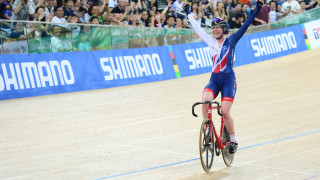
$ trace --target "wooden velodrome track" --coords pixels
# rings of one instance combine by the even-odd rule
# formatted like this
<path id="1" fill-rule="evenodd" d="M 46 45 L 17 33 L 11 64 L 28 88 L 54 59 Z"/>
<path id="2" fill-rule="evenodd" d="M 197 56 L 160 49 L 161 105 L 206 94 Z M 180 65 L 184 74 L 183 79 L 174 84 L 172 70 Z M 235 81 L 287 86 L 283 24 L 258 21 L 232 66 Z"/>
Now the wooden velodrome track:
<path id="1" fill-rule="evenodd" d="M 202 179 L 320 179 L 320 72 L 320 48 L 276 59 L 235 68 L 237 76 L 238 89 L 232 112 L 235 122 L 239 148 L 232 167 L 225 167 L 221 156 L 216 159 L 213 173 L 204 173 L 200 163 L 198 149 L 198 136 L 202 118 L 194 118 L 191 114 L 191 105 L 201 99 L 202 90 L 209 80 L 210 73 L 185 78 L 131 86 L 73 93 L 0 101 L 0 179 L 69 179 L 174 179 L 183 179 L 187 180 Z M 195 112 L 201 113 L 200 106 Z"/>

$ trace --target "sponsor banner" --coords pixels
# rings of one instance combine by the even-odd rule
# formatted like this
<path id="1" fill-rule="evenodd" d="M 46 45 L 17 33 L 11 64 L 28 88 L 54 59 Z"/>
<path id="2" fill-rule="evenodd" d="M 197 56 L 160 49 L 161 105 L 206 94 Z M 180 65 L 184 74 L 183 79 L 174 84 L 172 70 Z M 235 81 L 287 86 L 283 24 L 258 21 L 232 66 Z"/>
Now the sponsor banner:
<path id="1" fill-rule="evenodd" d="M 119 50 L 80 52 L 53 53 L 37 54 L 4 55 L 0 56 L 0 100 L 27 97 L 53 94 L 96 89 L 136 84 L 171 79 L 176 77 L 167 47 L 158 47 L 154 48 L 146 48 Z"/>
<path id="2" fill-rule="evenodd" d="M 4 54 L 27 54 L 28 52 L 28 44 L 27 40 L 21 40 L 17 41 L 9 42 L 4 42 L 2 46 L 2 48 L 0 48 L 0 53 L 2 53 L 2 49 Z"/>
<path id="3" fill-rule="evenodd" d="M 178 66 L 180 73 L 181 77 L 183 77 L 200 74 L 203 73 L 211 72 L 212 70 L 212 62 L 210 50 L 206 43 L 202 42 L 197 42 L 195 43 L 184 44 L 176 45 L 172 46 L 173 51 L 175 56 L 176 62 Z"/>
<path id="4" fill-rule="evenodd" d="M 262 32 L 243 36 L 240 40 L 236 46 L 236 59 L 233 66 L 236 66 L 248 64 L 276 58 L 287 55 L 307 50 L 307 48 L 302 29 L 300 25 L 299 25 L 289 27 L 270 31 Z"/>
<path id="5" fill-rule="evenodd" d="M 309 45 L 310 43 L 310 48 L 313 49 L 320 47 L 320 20 L 316 20 L 316 21 L 309 22 L 304 24 L 305 29 L 307 37 L 308 37 Z"/>

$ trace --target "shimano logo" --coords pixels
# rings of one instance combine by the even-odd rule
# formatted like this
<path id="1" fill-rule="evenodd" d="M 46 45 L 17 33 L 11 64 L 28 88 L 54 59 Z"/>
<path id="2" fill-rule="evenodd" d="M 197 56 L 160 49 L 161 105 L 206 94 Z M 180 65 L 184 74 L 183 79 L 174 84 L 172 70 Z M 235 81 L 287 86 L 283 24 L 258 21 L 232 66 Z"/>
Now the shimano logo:
<path id="1" fill-rule="evenodd" d="M 13 89 L 16 90 L 21 89 L 38 88 L 50 86 L 55 86 L 68 84 L 74 84 L 75 82 L 74 76 L 70 62 L 67 60 L 62 60 L 61 62 L 57 61 L 51 61 L 47 62 L 45 61 L 41 61 L 37 63 L 33 62 L 13 63 L 1 63 L 0 74 L 0 92 L 5 90 L 9 91 Z"/>
<path id="2" fill-rule="evenodd" d="M 212 66 L 212 61 L 210 49 L 209 47 L 205 47 L 203 48 L 189 49 L 185 50 L 185 55 L 188 62 L 190 62 L 189 68 L 191 69 L 195 69 L 199 68 L 208 67 Z"/>
<path id="3" fill-rule="evenodd" d="M 292 49 L 297 48 L 297 44 L 296 39 L 294 33 L 291 31 L 287 33 L 284 33 L 273 36 L 262 37 L 262 38 L 251 39 L 251 45 L 253 50 L 255 51 L 254 56 L 257 57 L 271 54 L 283 52 Z"/>
<path id="4" fill-rule="evenodd" d="M 153 53 L 155 54 L 147 54 L 132 56 L 128 56 L 110 57 L 100 58 L 100 63 L 102 70 L 106 73 L 104 77 L 106 81 L 117 79 L 124 79 L 131 78 L 148 76 L 155 75 L 159 75 L 164 73 L 160 57 L 157 53 Z"/>

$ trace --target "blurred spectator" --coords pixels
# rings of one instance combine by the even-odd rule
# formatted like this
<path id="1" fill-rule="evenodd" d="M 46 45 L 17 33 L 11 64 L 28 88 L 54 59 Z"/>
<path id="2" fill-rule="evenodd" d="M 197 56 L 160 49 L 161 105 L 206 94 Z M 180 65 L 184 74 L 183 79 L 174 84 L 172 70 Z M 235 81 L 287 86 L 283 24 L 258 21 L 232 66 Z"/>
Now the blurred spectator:
<path id="1" fill-rule="evenodd" d="M 269 23 L 270 15 L 269 13 L 270 11 L 269 7 L 265 4 L 265 0 L 259 0 L 264 4 L 263 6 L 259 12 L 258 13 L 255 19 L 254 18 L 255 25 L 261 25 Z"/>
<path id="2" fill-rule="evenodd" d="M 239 2 L 236 0 L 228 0 L 228 2 L 233 9 L 237 4 L 238 3 L 242 4 L 239 0 Z M 230 10 L 231 10 L 231 9 L 230 8 Z"/>
<path id="3" fill-rule="evenodd" d="M 278 18 L 276 17 L 279 16 L 281 15 L 282 16 L 280 12 L 280 14 L 276 12 L 276 2 L 274 1 L 270 1 L 269 4 L 270 10 L 269 15 L 270 19 L 270 23 L 272 23 L 276 22 Z"/>
<path id="4" fill-rule="evenodd" d="M 157 14 L 155 17 L 155 21 L 154 26 L 157 27 L 164 27 L 165 22 L 166 24 L 165 20 L 166 22 L 166 18 L 165 14 Z"/>
<path id="5" fill-rule="evenodd" d="M 56 25 L 62 27 L 65 29 L 62 29 L 63 32 L 68 28 L 67 21 L 65 18 L 63 18 L 64 13 L 63 8 L 62 6 L 56 6 L 54 9 L 54 16 L 51 21 L 53 23 L 64 23 L 62 24 L 61 24 Z M 58 33 L 61 33 L 61 29 L 59 29 L 60 32 Z M 58 28 L 56 28 L 56 31 L 58 31 Z"/>
<path id="6" fill-rule="evenodd" d="M 140 26 L 141 13 L 140 15 L 137 11 L 134 15 L 132 12 L 129 16 L 129 25 L 134 26 Z"/>
<path id="7" fill-rule="evenodd" d="M 178 37 L 175 29 L 173 29 L 174 27 L 176 18 L 173 16 L 169 16 L 166 21 L 166 22 L 168 24 L 163 27 L 168 29 L 165 30 L 166 34 L 164 37 L 164 45 L 173 45 L 177 43 Z"/>
<path id="8" fill-rule="evenodd" d="M 3 0 L 0 4 L 1 8 L 0 9 L 1 14 L 0 19 L 3 19 L 10 20 L 12 16 L 12 8 L 13 8 L 12 4 L 10 0 Z"/>
<path id="9" fill-rule="evenodd" d="M 25 28 L 23 23 L 21 22 L 17 22 L 13 23 L 14 28 L 12 32 L 10 33 L 8 41 L 9 39 L 9 41 L 16 40 L 24 40 L 26 39 Z"/>
<path id="10" fill-rule="evenodd" d="M 51 32 L 52 35 L 51 40 L 51 52 L 64 52 L 64 47 L 62 41 L 60 40 L 61 32 L 61 27 L 56 25 L 54 25 L 53 27 L 52 25 Z"/>
<path id="11" fill-rule="evenodd" d="M 282 6 L 282 12 L 284 17 L 293 16 L 293 15 L 298 14 L 301 12 L 301 8 L 299 4 L 296 0 L 289 0 L 285 2 L 284 2 Z"/>
<path id="12" fill-rule="evenodd" d="M 92 50 L 92 45 L 91 47 L 90 39 L 89 35 L 84 35 L 80 36 L 80 42 L 78 46 L 78 50 L 81 51 L 88 51 Z"/>
<path id="13" fill-rule="evenodd" d="M 318 4 L 319 3 L 315 0 L 304 0 L 305 4 L 305 9 L 308 10 L 309 10 L 317 6 Z"/>
<path id="14" fill-rule="evenodd" d="M 176 21 L 175 28 L 183 28 L 182 20 L 180 18 L 176 18 Z"/>
<path id="15" fill-rule="evenodd" d="M 172 5 L 169 10 L 169 12 L 172 12 L 172 16 L 173 15 L 179 18 L 183 18 L 185 17 L 184 12 L 182 15 L 183 10 L 182 6 L 184 2 L 183 0 L 176 0 Z M 176 11 L 179 12 L 181 13 L 176 13 Z"/>
<path id="16" fill-rule="evenodd" d="M 117 6 L 113 8 L 111 12 L 114 13 L 124 14 L 125 12 L 125 1 L 123 0 L 118 0 L 118 5 Z"/>
<path id="17" fill-rule="evenodd" d="M 64 52 L 72 52 L 73 50 L 73 44 L 72 33 L 73 32 L 69 31 L 65 33 L 65 36 L 62 36 L 61 39 L 63 46 Z"/>
<path id="18" fill-rule="evenodd" d="M 83 23 L 79 18 L 77 15 L 73 14 L 72 13 L 70 23 L 74 23 L 70 26 L 71 28 L 72 34 L 72 38 L 75 39 L 79 34 L 81 30 L 80 26 L 73 24 L 76 23 Z"/>
<path id="19" fill-rule="evenodd" d="M 112 9 L 118 6 L 118 4 L 117 0 L 108 0 L 108 4 L 109 10 L 110 13 Z"/>
<path id="20" fill-rule="evenodd" d="M 84 19 L 86 23 L 89 23 L 90 18 L 94 16 L 97 16 L 99 18 L 99 22 L 102 23 L 104 19 L 103 16 L 99 15 L 101 14 L 99 5 L 95 4 L 91 6 L 86 14 L 85 13 Z"/>
<path id="21" fill-rule="evenodd" d="M 189 23 L 187 19 L 185 18 L 182 20 L 183 28 L 185 28 L 189 29 L 190 27 L 189 28 Z"/>
<path id="22" fill-rule="evenodd" d="M 217 6 L 215 7 L 217 7 L 214 14 L 214 17 L 221 18 L 227 20 L 228 20 L 228 13 L 227 15 L 223 6 L 223 3 L 221 2 L 217 2 Z"/>
<path id="23" fill-rule="evenodd" d="M 62 16 L 66 19 L 68 19 L 69 16 L 73 14 L 74 14 L 74 2 L 75 4 L 74 0 L 65 0 L 65 6 L 63 6 L 64 15 Z"/>
<path id="24" fill-rule="evenodd" d="M 241 5 L 240 3 L 236 3 L 236 4 L 233 10 L 229 11 L 229 18 L 228 23 L 230 26 L 231 22 L 235 21 L 234 22 L 237 20 L 236 19 L 236 15 L 237 13 L 241 13 Z"/>
<path id="25" fill-rule="evenodd" d="M 31 23 L 31 27 L 27 29 L 28 45 L 28 49 L 29 53 L 49 53 L 51 44 L 50 39 L 51 37 L 47 31 L 47 27 L 50 27 L 39 23 Z M 36 18 L 34 18 L 34 21 L 37 21 Z"/>
<path id="26" fill-rule="evenodd" d="M 99 26 L 95 28 L 92 34 L 92 44 L 89 45 L 92 46 L 93 49 L 98 50 L 106 50 L 111 49 L 111 43 L 110 28 L 108 28 L 101 26 Z"/>
<path id="27" fill-rule="evenodd" d="M 166 8 L 170 1 L 171 0 L 152 0 L 151 2 L 151 6 L 155 6 L 154 5 L 157 7 L 157 11 L 161 12 L 160 13 Z"/>
<path id="28" fill-rule="evenodd" d="M 42 7 L 37 7 L 35 11 L 34 18 L 35 21 L 40 21 L 45 22 L 46 20 L 45 13 L 45 9 Z"/>
<path id="29" fill-rule="evenodd" d="M 211 14 L 214 14 L 214 9 L 213 4 L 214 0 L 210 0 L 210 3 L 209 0 L 202 0 L 199 2 L 199 6 L 202 11 L 203 15 L 203 19 L 208 19 Z"/>
<path id="30" fill-rule="evenodd" d="M 54 5 L 56 2 L 56 0 L 46 0 L 45 15 L 47 19 L 50 14 L 54 14 Z"/>
<path id="31" fill-rule="evenodd" d="M 80 1 L 81 0 L 74 0 L 74 5 L 73 10 L 74 8 L 74 13 L 72 14 L 78 14 L 80 7 L 82 7 L 82 5 Z"/>
<path id="32" fill-rule="evenodd" d="M 225 13 L 228 14 L 229 14 L 229 10 L 232 9 L 232 8 L 228 2 L 228 0 L 222 0 L 223 6 L 225 10 Z"/>
<path id="33" fill-rule="evenodd" d="M 176 18 L 173 16 L 169 16 L 166 20 L 166 26 L 165 24 L 164 28 L 174 28 L 175 22 L 176 22 Z"/>
<path id="34" fill-rule="evenodd" d="M 96 16 L 92 16 L 89 21 L 91 25 L 92 24 L 96 24 L 94 25 L 99 24 L 99 18 Z"/>
<path id="35" fill-rule="evenodd" d="M 306 5 L 305 1 L 299 1 L 299 4 L 301 8 L 301 13 L 305 12 L 306 10 Z"/>
<path id="36" fill-rule="evenodd" d="M 80 7 L 78 12 L 75 14 L 77 15 L 79 19 L 79 23 L 84 23 L 85 22 L 84 17 L 84 16 L 87 12 L 87 10 L 85 8 L 81 7 Z"/>
<path id="37" fill-rule="evenodd" d="M 242 4 L 241 14 L 242 12 L 245 16 L 245 21 L 247 19 L 251 12 L 250 13 L 250 8 L 248 8 L 248 4 Z"/>
<path id="38" fill-rule="evenodd" d="M 159 11 L 155 17 L 155 19 L 154 26 L 157 27 L 164 27 L 167 19 L 166 16 L 166 14 L 168 10 L 172 5 L 172 4 L 171 0 L 166 8 L 165 6 L 165 9 L 162 10 L 161 14 L 159 14 Z M 162 44 L 160 41 L 159 44 Z"/>
<path id="39" fill-rule="evenodd" d="M 281 19 L 282 19 L 282 6 L 279 4 L 276 5 L 277 21 Z"/>
<path id="40" fill-rule="evenodd" d="M 11 19 L 14 20 L 29 20 L 32 15 L 34 14 L 35 10 L 35 5 L 33 1 L 31 0 L 15 0 L 13 6 L 13 10 L 14 14 L 13 14 Z"/>
<path id="41" fill-rule="evenodd" d="M 197 3 L 192 3 L 191 9 L 191 13 L 197 22 L 198 22 L 199 26 L 201 26 L 202 19 L 201 19 L 203 15 L 202 11 L 200 7 L 199 8 Z"/>
<path id="42" fill-rule="evenodd" d="M 142 10 L 140 24 L 141 24 L 145 27 L 149 27 L 150 26 L 149 23 L 149 15 L 147 11 L 145 9 L 143 12 Z"/>
<path id="43" fill-rule="evenodd" d="M 54 9 L 54 16 L 51 21 L 53 23 L 67 23 L 67 20 L 63 17 L 64 13 L 63 8 L 62 6 L 56 6 Z"/>
<path id="44" fill-rule="evenodd" d="M 239 29 L 243 24 L 245 19 L 245 15 L 242 13 L 237 13 L 236 16 L 236 21 L 232 21 L 230 25 L 230 28 L 233 29 Z"/>

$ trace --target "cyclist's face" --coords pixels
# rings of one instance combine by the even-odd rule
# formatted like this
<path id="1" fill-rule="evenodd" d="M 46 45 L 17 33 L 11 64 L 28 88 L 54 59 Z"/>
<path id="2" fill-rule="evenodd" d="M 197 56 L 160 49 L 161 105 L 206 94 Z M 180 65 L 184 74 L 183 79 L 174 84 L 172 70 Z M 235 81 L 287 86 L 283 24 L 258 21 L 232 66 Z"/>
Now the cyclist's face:
<path id="1" fill-rule="evenodd" d="M 212 31 L 214 38 L 216 38 L 216 39 L 221 37 L 223 33 L 222 27 L 220 26 L 213 26 Z"/>

